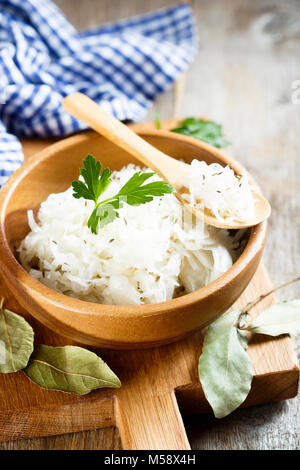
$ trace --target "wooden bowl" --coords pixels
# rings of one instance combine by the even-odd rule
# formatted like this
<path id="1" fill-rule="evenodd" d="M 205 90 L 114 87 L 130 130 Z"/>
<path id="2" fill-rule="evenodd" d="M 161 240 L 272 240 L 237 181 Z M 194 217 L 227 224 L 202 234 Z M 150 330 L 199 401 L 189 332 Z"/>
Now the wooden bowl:
<path id="1" fill-rule="evenodd" d="M 79 174 L 79 169 L 85 156 L 90 153 L 112 169 L 117 170 L 131 162 L 138 163 L 132 156 L 121 150 L 96 133 L 90 132 L 68 138 L 50 146 L 29 159 L 8 181 L 0 192 L 0 270 L 9 288 L 23 307 L 42 323 L 59 334 L 84 344 L 115 349 L 132 349 L 152 347 L 169 343 L 177 340 L 208 324 L 233 304 L 248 284 L 256 270 L 260 261 L 265 241 L 267 222 L 260 224 L 249 230 L 249 239 L 243 252 L 231 268 L 223 275 L 205 287 L 194 292 L 172 300 L 149 305 L 115 306 L 90 303 L 72 298 L 50 289 L 29 275 L 16 259 L 15 252 L 16 248 L 29 231 L 27 220 L 27 210 L 33 209 L 36 214 L 42 201 L 50 194 L 65 191 Z M 153 131 L 141 135 L 150 143 L 175 158 L 184 158 L 188 163 L 194 158 L 204 160 L 208 163 L 217 162 L 230 165 L 237 173 L 241 173 L 242 167 L 209 145 L 185 136 L 165 131 Z"/>

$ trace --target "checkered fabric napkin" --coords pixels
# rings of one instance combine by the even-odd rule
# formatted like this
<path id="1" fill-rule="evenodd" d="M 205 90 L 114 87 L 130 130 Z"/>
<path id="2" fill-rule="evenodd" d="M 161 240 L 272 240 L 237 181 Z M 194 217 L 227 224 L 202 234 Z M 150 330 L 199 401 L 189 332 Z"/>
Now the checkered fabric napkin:
<path id="1" fill-rule="evenodd" d="M 195 55 L 196 49 L 195 25 L 190 7 L 183 4 L 79 33 L 72 26 L 57 7 L 49 0 L 0 0 L 0 187 L 23 161 L 22 146 L 16 136 L 65 136 L 86 126 L 63 111 L 61 105 L 62 99 L 68 94 L 79 91 L 84 93 L 101 105 L 104 110 L 113 114 L 121 120 L 138 121 L 143 117 L 157 95 L 166 90 L 187 67 Z"/>

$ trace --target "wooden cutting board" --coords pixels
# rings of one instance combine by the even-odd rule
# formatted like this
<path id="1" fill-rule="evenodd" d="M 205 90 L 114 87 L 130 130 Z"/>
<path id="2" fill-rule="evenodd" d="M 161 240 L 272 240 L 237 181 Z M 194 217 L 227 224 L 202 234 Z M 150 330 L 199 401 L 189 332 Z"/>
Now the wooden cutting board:
<path id="1" fill-rule="evenodd" d="M 119 429 L 123 449 L 183 449 L 190 449 L 181 414 L 211 413 L 211 409 L 204 396 L 197 374 L 197 367 L 203 339 L 203 330 L 180 342 L 151 350 L 131 351 L 94 350 L 102 357 L 121 379 L 123 386 L 119 389 L 102 389 L 82 397 L 60 392 L 44 390 L 33 383 L 21 372 L 14 374 L 0 374 L 0 442 L 33 437 L 55 435 L 100 428 L 115 426 Z M 297 394 L 299 377 L 299 369 L 291 340 L 287 335 L 275 339 L 257 334 L 250 342 L 248 352 L 252 359 L 254 376 L 251 391 L 243 406 L 248 406 L 291 398 Z M 51 345 L 75 344 L 49 330 L 32 318 L 17 302 L 0 278 L 0 296 L 5 296 L 7 308 L 25 316 L 34 329 L 36 342 Z M 249 301 L 271 288 L 271 283 L 263 265 L 261 265 L 248 287 L 233 308 L 242 307 Z M 25 155 L 29 155 L 49 144 L 49 140 L 24 142 Z M 262 310 L 276 301 L 272 294 L 252 310 L 253 318 Z M 152 126 L 149 124 L 132 126 L 137 130 L 143 130 Z M 169 121 L 163 127 L 168 129 Z"/>

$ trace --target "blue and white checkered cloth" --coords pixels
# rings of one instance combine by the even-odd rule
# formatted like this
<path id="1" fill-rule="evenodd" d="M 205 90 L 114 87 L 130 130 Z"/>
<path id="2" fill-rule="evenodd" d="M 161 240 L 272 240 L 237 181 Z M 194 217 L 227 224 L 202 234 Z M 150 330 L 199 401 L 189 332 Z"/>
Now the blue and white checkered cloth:
<path id="1" fill-rule="evenodd" d="M 63 111 L 61 104 L 63 97 L 77 91 L 81 91 L 100 104 L 103 109 L 113 114 L 121 120 L 138 121 L 143 117 L 157 95 L 166 90 L 187 67 L 195 55 L 196 49 L 196 37 L 194 20 L 189 6 L 183 4 L 79 33 L 74 29 L 61 12 L 50 0 L 0 0 L 0 187 L 19 165 L 23 162 L 22 148 L 17 136 L 65 136 L 86 126 Z"/>

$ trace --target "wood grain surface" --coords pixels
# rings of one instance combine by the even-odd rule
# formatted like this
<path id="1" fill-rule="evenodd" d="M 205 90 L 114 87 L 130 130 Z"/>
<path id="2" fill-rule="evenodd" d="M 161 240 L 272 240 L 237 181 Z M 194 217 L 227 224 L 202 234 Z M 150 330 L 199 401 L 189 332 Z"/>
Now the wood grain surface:
<path id="1" fill-rule="evenodd" d="M 275 285 L 298 274 L 300 263 L 300 197 L 298 191 L 300 179 L 299 154 L 300 105 L 292 104 L 292 83 L 300 77 L 299 59 L 300 37 L 300 8 L 298 0 L 213 0 L 194 0 L 193 4 L 199 31 L 199 52 L 185 79 L 185 91 L 180 112 L 181 116 L 194 115 L 206 115 L 222 123 L 227 137 L 233 144 L 227 151 L 245 165 L 261 185 L 273 208 L 264 260 Z M 284 402 L 239 410 L 223 420 L 216 420 L 210 415 L 197 416 L 184 420 L 192 449 L 299 449 L 300 397 L 294 399 Z M 76 28 L 84 28 L 172 4 L 175 0 L 151 0 L 144 2 L 133 0 L 129 2 L 102 0 L 56 0 Z M 29 440 L 2 444 L 1 449 L 84 449 L 118 448 L 120 444 L 117 433 L 112 429 L 106 429 L 62 436 Z M 157 99 L 155 108 L 163 118 L 169 118 L 174 111 L 172 90 Z M 300 295 L 299 285 L 295 285 L 277 293 L 280 298 L 294 298 Z M 294 341 L 299 356 L 300 340 Z M 145 120 L 153 120 L 152 109 Z"/>
<path id="2" fill-rule="evenodd" d="M 188 415 L 212 413 L 198 379 L 198 362 L 205 332 L 199 331 L 186 339 L 175 343 L 154 349 L 130 351 L 118 351 L 93 349 L 111 366 L 122 382 L 122 388 L 113 390 L 101 389 L 84 396 L 46 390 L 35 385 L 21 372 L 14 374 L 0 374 L 0 443 L 19 439 L 58 435 L 72 432 L 111 427 L 117 427 L 120 434 L 122 448 L 128 450 L 144 449 L 159 450 L 190 450 L 190 445 L 181 415 Z M 293 349 L 291 340 L 287 335 L 276 338 L 255 335 L 250 338 L 248 352 L 252 360 L 253 376 L 251 391 L 243 406 L 250 406 L 294 397 L 298 393 L 299 369 Z M 33 327 L 35 334 L 35 341 L 40 344 L 61 345 L 75 343 L 51 331 L 37 321 L 16 301 L 14 296 L 1 280 L 0 285 L 0 297 L 5 296 L 8 308 L 23 315 Z M 270 290 L 271 283 L 264 267 L 261 265 L 247 288 L 232 308 L 241 308 L 257 297 L 261 288 L 266 292 Z M 276 301 L 274 294 L 267 297 L 251 311 L 252 320 L 262 310 Z M 119 446 L 119 441 L 112 440 L 108 448 Z M 110 434 L 114 439 L 118 434 Z"/>

